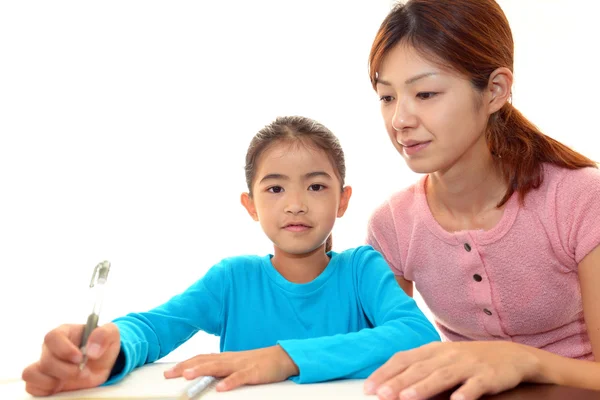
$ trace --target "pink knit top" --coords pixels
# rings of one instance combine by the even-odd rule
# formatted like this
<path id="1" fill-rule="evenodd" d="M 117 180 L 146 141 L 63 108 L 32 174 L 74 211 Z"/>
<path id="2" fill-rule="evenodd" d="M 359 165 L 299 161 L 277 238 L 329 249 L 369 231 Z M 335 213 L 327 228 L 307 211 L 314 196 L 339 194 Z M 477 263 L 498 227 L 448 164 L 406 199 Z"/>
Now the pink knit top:
<path id="1" fill-rule="evenodd" d="M 516 193 L 509 199 L 500 222 L 493 229 L 451 232 L 445 231 L 434 218 L 428 206 L 425 191 L 426 176 L 410 187 L 393 195 L 374 212 L 369 222 L 367 242 L 384 255 L 394 273 L 412 282 L 435 317 L 435 321 L 445 340 L 509 340 L 547 350 L 567 357 L 594 360 L 584 320 L 577 264 L 600 243 L 600 171 L 591 167 L 572 171 L 545 164 L 543 185 L 527 194 L 524 204 L 520 204 Z"/>

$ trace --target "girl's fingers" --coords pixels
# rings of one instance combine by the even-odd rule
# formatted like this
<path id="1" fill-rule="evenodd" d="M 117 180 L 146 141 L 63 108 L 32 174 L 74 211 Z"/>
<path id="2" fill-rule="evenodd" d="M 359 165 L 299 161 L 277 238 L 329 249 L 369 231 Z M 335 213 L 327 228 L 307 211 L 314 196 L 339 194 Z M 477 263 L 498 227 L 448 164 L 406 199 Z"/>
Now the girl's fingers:
<path id="1" fill-rule="evenodd" d="M 35 396 L 46 396 L 52 394 L 59 383 L 59 380 L 41 372 L 39 368 L 39 363 L 35 363 L 23 370 L 22 378 L 26 383 L 26 391 Z"/>
<path id="2" fill-rule="evenodd" d="M 78 365 L 70 361 L 65 361 L 56 357 L 48 351 L 43 350 L 42 355 L 38 363 L 40 372 L 49 376 L 62 380 L 77 379 L 82 371 L 80 371 Z"/>
<path id="3" fill-rule="evenodd" d="M 219 355 L 220 354 L 204 354 L 202 355 L 198 355 L 184 361 L 178 363 L 170 369 L 165 371 L 164 374 L 165 378 L 174 378 L 178 377 L 183 376 L 183 371 L 190 369 L 202 363 L 210 360 Z"/>
<path id="4" fill-rule="evenodd" d="M 72 341 L 72 336 L 75 334 L 71 331 L 77 327 L 68 325 L 64 325 L 47 333 L 44 339 L 44 344 L 42 350 L 43 354 L 45 352 L 51 353 L 53 357 L 71 363 L 78 364 L 82 359 L 82 355 L 80 350 Z"/>
<path id="5" fill-rule="evenodd" d="M 251 379 L 253 374 L 247 369 L 235 372 L 224 379 L 217 384 L 216 389 L 218 391 L 228 391 L 236 388 L 250 383 L 255 383 Z"/>
<path id="6" fill-rule="evenodd" d="M 187 379 L 194 379 L 200 376 L 225 377 L 236 372 L 235 368 L 231 363 L 226 360 L 217 360 L 215 361 L 210 361 L 204 362 L 200 364 L 186 369 L 182 371 L 182 376 Z"/>

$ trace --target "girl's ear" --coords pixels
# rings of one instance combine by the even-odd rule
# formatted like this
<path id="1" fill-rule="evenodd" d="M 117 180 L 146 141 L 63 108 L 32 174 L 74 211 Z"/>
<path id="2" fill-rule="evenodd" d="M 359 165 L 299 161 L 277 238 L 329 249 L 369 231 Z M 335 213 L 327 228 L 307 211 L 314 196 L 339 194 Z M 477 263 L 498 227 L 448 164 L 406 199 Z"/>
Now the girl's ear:
<path id="1" fill-rule="evenodd" d="M 245 192 L 241 194 L 241 203 L 247 211 L 254 221 L 259 221 L 258 216 L 254 202 L 252 198 L 249 193 Z"/>
<path id="2" fill-rule="evenodd" d="M 349 186 L 347 186 L 343 188 L 337 213 L 337 218 L 342 217 L 345 213 L 349 203 L 350 198 L 352 194 L 352 188 Z"/>

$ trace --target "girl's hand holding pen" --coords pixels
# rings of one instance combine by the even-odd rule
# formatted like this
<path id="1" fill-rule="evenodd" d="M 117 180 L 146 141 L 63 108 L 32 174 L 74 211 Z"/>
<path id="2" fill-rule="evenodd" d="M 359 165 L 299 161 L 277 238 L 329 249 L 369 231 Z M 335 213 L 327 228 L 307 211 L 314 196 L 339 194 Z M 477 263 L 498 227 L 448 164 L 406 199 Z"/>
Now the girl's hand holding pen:
<path id="1" fill-rule="evenodd" d="M 216 388 L 217 391 L 227 391 L 243 385 L 254 384 L 272 383 L 286 380 L 289 376 L 299 375 L 299 369 L 281 346 L 277 345 L 255 350 L 199 355 L 182 362 L 164 373 L 166 378 L 174 378 L 182 376 L 189 380 L 201 376 L 211 376 L 225 379 L 219 382 Z"/>
<path id="2" fill-rule="evenodd" d="M 80 371 L 80 364 L 83 359 L 83 355 L 79 347 L 81 343 L 84 328 L 83 324 L 62 325 L 52 330 L 46 334 L 42 348 L 42 352 L 39 360 L 25 368 L 22 374 L 22 378 L 26 384 L 26 391 L 35 396 L 47 396 L 60 392 L 94 387 L 98 386 L 106 381 L 120 351 L 120 336 L 117 326 L 111 323 L 95 328 L 90 335 L 87 345 L 87 360 L 85 366 Z"/>

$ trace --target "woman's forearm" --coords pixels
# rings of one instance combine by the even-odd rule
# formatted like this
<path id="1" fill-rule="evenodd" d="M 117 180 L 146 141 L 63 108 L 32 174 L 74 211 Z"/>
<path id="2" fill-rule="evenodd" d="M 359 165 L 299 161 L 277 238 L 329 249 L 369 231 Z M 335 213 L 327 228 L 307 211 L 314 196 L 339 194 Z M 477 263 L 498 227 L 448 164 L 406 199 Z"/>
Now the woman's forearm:
<path id="1" fill-rule="evenodd" d="M 525 346 L 528 352 L 535 356 L 537 364 L 537 374 L 528 380 L 538 383 L 547 383 L 596 390 L 600 390 L 600 362 L 573 359 L 565 357 L 543 350 L 527 346 Z"/>

